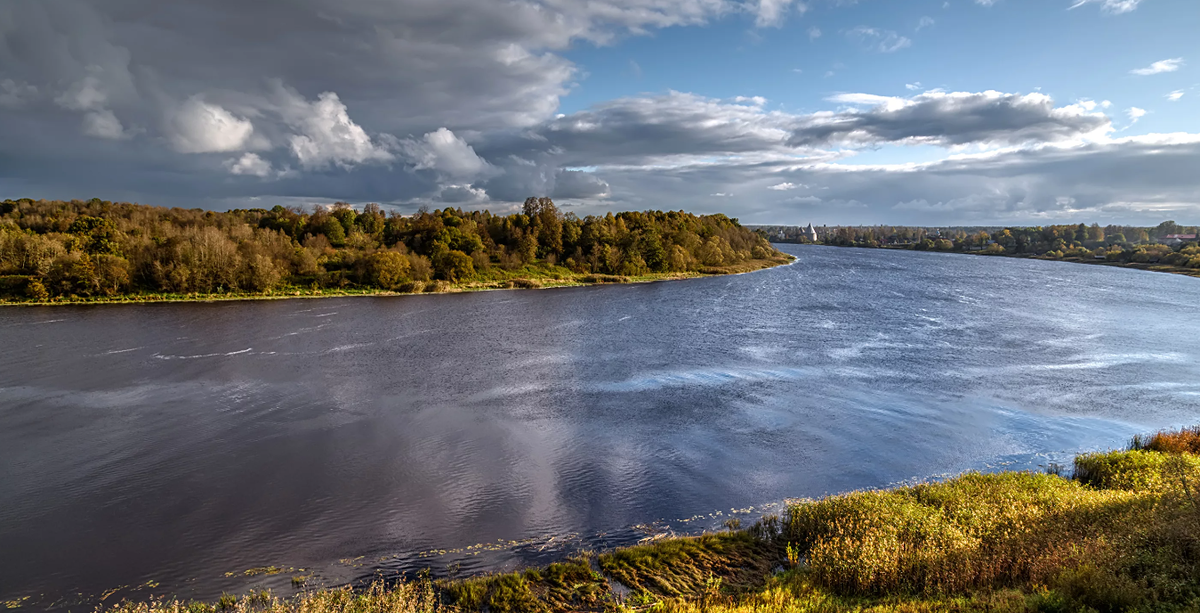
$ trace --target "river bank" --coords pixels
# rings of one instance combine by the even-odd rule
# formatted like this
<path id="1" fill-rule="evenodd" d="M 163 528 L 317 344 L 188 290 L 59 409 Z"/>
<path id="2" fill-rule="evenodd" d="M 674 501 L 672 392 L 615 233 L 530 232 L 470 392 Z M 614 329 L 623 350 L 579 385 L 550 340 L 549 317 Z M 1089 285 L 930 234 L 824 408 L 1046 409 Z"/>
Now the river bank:
<path id="1" fill-rule="evenodd" d="M 1069 476 L 1062 467 L 1051 466 L 1047 473 L 970 473 L 941 482 L 887 490 L 856 492 L 793 505 L 783 517 L 768 516 L 746 529 L 731 521 L 726 532 L 666 540 L 513 573 L 450 581 L 420 580 L 350 589 L 314 590 L 286 600 L 262 592 L 211 604 L 174 602 L 124 603 L 108 610 L 114 613 L 249 611 L 291 612 L 360 611 L 489 611 L 494 612 L 641 611 L 736 613 L 755 611 L 1191 611 L 1200 600 L 1200 548 L 1196 537 L 1200 511 L 1200 428 L 1135 439 L 1128 450 L 1079 455 Z"/>
<path id="2" fill-rule="evenodd" d="M 562 267 L 546 265 L 531 265 L 516 271 L 494 271 L 484 277 L 456 283 L 438 280 L 427 282 L 411 282 L 395 290 L 346 288 L 292 287 L 266 292 L 192 293 L 185 294 L 163 293 L 145 293 L 108 296 L 62 296 L 43 301 L 19 301 L 0 298 L 0 306 L 41 306 L 103 304 L 136 304 L 273 300 L 348 297 L 378 297 L 516 289 L 546 289 L 611 284 L 637 284 L 747 273 L 788 264 L 795 260 L 794 256 L 781 254 L 777 257 L 745 261 L 731 266 L 707 267 L 698 271 L 653 273 L 638 275 L 611 275 L 574 272 Z"/>

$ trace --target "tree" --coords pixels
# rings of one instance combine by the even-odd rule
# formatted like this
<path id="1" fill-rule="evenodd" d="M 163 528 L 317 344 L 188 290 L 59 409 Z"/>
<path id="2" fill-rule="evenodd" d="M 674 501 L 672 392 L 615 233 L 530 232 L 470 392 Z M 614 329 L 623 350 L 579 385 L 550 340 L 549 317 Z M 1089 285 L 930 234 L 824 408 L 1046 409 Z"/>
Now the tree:
<path id="1" fill-rule="evenodd" d="M 435 262 L 435 268 L 439 277 L 451 282 L 457 282 L 466 280 L 474 276 L 473 259 L 468 255 L 458 250 L 447 250 Z"/>
<path id="2" fill-rule="evenodd" d="M 408 279 L 410 267 L 410 260 L 404 255 L 394 251 L 382 251 L 371 255 L 368 259 L 368 270 L 367 283 L 385 289 L 393 289 Z"/>

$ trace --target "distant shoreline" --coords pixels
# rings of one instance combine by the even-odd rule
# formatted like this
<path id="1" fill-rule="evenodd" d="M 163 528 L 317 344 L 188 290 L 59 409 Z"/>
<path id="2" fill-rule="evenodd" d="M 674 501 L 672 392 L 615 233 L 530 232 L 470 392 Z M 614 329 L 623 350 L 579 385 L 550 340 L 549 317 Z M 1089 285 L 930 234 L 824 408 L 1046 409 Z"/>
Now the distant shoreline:
<path id="1" fill-rule="evenodd" d="M 773 244 L 802 245 L 820 246 L 843 249 L 883 250 L 900 251 L 906 251 L 920 253 L 941 253 L 955 255 L 962 255 L 991 257 L 1085 264 L 1166 273 L 1196 278 L 1200 278 L 1200 269 L 1195 269 L 1183 267 L 1153 263 L 1119 262 L 1072 257 L 1059 258 L 1033 254 L 987 253 L 976 251 L 928 250 L 919 250 L 903 246 L 884 246 L 874 247 L 858 245 L 842 245 L 819 243 L 774 242 Z"/>
<path id="2" fill-rule="evenodd" d="M 783 253 L 783 257 L 747 261 L 729 267 L 709 268 L 695 272 L 664 272 L 632 276 L 593 274 L 575 274 L 565 277 L 525 277 L 493 282 L 474 281 L 454 284 L 442 282 L 431 282 L 419 291 L 408 292 L 374 289 L 330 289 L 292 288 L 260 293 L 166 294 L 130 294 L 114 296 L 69 297 L 43 302 L 0 300 L 0 307 L 18 307 L 197 303 L 360 297 L 393 297 L 529 289 L 549 289 L 606 285 L 630 285 L 742 274 L 790 264 L 795 261 L 795 257 Z"/>

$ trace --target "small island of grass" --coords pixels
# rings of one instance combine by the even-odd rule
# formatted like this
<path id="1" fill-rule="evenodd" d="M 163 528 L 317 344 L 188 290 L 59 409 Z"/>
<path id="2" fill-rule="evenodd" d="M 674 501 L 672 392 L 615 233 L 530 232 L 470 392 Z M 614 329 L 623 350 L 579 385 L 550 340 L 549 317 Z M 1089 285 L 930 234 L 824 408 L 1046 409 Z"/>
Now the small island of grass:
<path id="1" fill-rule="evenodd" d="M 358 209 L 344 203 L 308 210 L 281 207 L 220 212 L 101 201 L 4 200 L 0 205 L 0 303 L 31 304 L 243 299 L 456 291 L 638 282 L 746 272 L 790 262 L 793 258 L 774 249 L 764 237 L 724 215 L 696 215 L 684 212 L 626 212 L 581 218 L 559 210 L 549 198 L 529 198 L 519 213 L 504 215 L 450 208 L 407 215 L 387 214 L 374 203 Z"/>

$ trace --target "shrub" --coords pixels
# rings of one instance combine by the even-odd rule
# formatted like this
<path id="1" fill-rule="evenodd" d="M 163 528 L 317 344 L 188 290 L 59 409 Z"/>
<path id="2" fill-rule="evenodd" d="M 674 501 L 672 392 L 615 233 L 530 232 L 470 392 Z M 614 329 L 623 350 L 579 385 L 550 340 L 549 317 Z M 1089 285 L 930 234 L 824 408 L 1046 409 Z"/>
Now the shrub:
<path id="1" fill-rule="evenodd" d="M 1136 435 L 1130 445 L 1130 449 L 1156 451 L 1166 453 L 1177 453 L 1200 454 L 1200 426 L 1194 426 L 1175 431 L 1161 431 L 1153 435 L 1148 439 Z"/>

